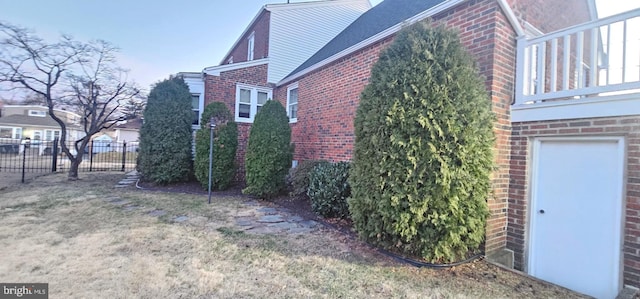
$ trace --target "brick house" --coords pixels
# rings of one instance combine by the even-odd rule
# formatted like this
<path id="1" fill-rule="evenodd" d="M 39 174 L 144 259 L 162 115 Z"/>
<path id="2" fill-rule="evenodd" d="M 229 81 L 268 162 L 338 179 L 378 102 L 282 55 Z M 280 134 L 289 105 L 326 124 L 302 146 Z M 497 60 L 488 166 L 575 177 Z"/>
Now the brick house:
<path id="1" fill-rule="evenodd" d="M 225 102 L 242 125 L 238 158 L 242 162 L 250 123 L 261 102 L 273 97 L 287 107 L 295 146 L 294 162 L 313 159 L 340 161 L 351 159 L 354 140 L 354 119 L 360 94 L 368 82 L 371 68 L 380 53 L 404 26 L 427 19 L 458 31 L 462 42 L 475 59 L 480 72 L 484 77 L 497 119 L 494 129 L 497 136 L 495 154 L 496 170 L 493 176 L 493 194 L 488 200 L 491 215 L 487 222 L 485 252 L 489 259 L 538 277 L 599 298 L 614 298 L 624 286 L 640 288 L 640 105 L 640 78 L 639 44 L 632 44 L 640 35 L 626 28 L 640 23 L 640 9 L 598 20 L 594 0 L 386 0 L 361 15 L 338 32 L 322 46 L 285 72 L 273 73 L 271 51 L 265 52 L 268 58 L 240 60 L 251 47 L 249 32 L 255 32 L 255 42 L 259 41 L 257 28 L 262 12 L 253 21 L 219 66 L 203 69 L 204 103 L 219 101 Z"/>
<path id="2" fill-rule="evenodd" d="M 250 126 L 257 111 L 267 99 L 274 99 L 273 92 L 277 82 L 310 57 L 363 13 L 372 7 L 368 0 L 331 0 L 327 1 L 270 4 L 266 5 L 261 9 L 227 53 L 218 66 L 207 67 L 201 72 L 195 73 L 191 72 L 179 73 L 188 85 L 193 96 L 194 115 L 201 113 L 205 104 L 215 101 L 225 102 L 233 114 L 238 125 L 240 140 L 238 148 L 237 162 L 240 167 L 238 179 L 243 180 L 244 154 Z M 199 128 L 197 116 L 193 122 L 194 130 Z"/>

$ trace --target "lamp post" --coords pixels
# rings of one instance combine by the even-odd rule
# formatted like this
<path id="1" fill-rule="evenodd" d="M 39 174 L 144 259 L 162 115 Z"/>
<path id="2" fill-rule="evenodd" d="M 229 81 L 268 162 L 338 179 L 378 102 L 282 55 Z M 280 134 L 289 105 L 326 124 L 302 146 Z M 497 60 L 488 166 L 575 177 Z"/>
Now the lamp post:
<path id="1" fill-rule="evenodd" d="M 209 166 L 208 187 L 208 204 L 212 203 L 211 202 L 211 198 L 212 192 L 211 194 L 212 184 L 212 173 L 213 151 L 213 146 L 214 134 L 215 124 L 213 116 L 210 120 L 210 141 L 209 162 Z"/>

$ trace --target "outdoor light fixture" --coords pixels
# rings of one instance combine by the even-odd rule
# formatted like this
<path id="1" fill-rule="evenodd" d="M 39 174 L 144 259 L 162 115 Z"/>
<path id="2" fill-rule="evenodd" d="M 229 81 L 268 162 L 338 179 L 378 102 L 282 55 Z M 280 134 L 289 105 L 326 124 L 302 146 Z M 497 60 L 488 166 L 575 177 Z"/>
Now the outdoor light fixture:
<path id="1" fill-rule="evenodd" d="M 210 119 L 210 140 L 209 161 L 209 169 L 208 190 L 208 204 L 212 203 L 211 202 L 212 177 L 212 172 L 213 150 L 214 131 L 215 127 L 215 120 L 212 116 Z"/>

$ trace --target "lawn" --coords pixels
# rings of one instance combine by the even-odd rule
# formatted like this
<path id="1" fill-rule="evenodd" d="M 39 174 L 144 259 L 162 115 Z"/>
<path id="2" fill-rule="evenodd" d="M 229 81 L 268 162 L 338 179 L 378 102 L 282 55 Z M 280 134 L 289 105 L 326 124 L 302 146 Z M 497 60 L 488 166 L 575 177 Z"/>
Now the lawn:
<path id="1" fill-rule="evenodd" d="M 482 261 L 446 270 L 420 269 L 390 260 L 359 242 L 321 225 L 311 231 L 299 233 L 252 233 L 238 223 L 238 218 L 244 218 L 263 208 L 262 204 L 240 197 L 214 197 L 212 205 L 206 205 L 207 196 L 143 191 L 132 188 L 115 189 L 114 185 L 123 177 L 123 173 L 81 173 L 81 181 L 67 182 L 65 174 L 40 177 L 25 185 L 14 185 L 0 191 L 0 282 L 49 282 L 50 298 L 380 298 L 469 298 L 578 297 L 574 293 L 501 269 Z"/>

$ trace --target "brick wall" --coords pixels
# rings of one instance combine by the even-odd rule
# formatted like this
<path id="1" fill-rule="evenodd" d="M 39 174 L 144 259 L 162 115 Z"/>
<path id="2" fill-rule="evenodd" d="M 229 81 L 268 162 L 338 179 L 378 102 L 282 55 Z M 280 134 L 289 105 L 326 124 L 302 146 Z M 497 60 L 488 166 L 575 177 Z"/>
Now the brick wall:
<path id="1" fill-rule="evenodd" d="M 624 260 L 624 283 L 640 288 L 640 115 L 632 117 L 619 117 L 584 119 L 562 120 L 519 123 L 513 123 L 513 128 L 511 145 L 512 149 L 510 179 L 509 213 L 507 247 L 515 252 L 515 265 L 517 269 L 524 270 L 525 260 L 525 244 L 527 224 L 527 214 L 529 201 L 527 195 L 529 179 L 527 173 L 530 167 L 529 162 L 531 157 L 530 146 L 533 137 L 552 136 L 626 136 L 627 157 L 625 209 L 623 213 L 625 217 L 623 254 Z"/>
<path id="2" fill-rule="evenodd" d="M 223 64 L 226 64 L 230 57 L 233 56 L 233 61 L 234 63 L 247 61 L 248 45 L 248 39 L 251 34 L 254 33 L 254 60 L 268 57 L 269 41 L 270 13 L 269 11 L 263 10 L 253 25 L 248 29 L 246 34 L 241 37 L 238 43 L 223 60 Z"/>
<path id="3" fill-rule="evenodd" d="M 224 72 L 219 76 L 207 75 L 205 78 L 205 106 L 210 103 L 215 102 L 224 102 L 234 116 L 235 114 L 236 84 L 241 83 L 251 85 L 268 87 L 270 86 L 267 82 L 267 64 Z M 239 136 L 236 160 L 238 167 L 238 171 L 236 177 L 237 181 L 244 181 L 244 158 L 251 124 L 247 123 L 238 123 L 238 132 Z"/>
<path id="4" fill-rule="evenodd" d="M 513 94 L 515 55 L 515 35 L 495 0 L 468 1 L 449 11 L 434 18 L 436 24 L 444 24 L 459 31 L 461 39 L 476 61 L 479 70 L 486 80 L 486 86 L 498 120 L 495 126 L 497 145 L 495 153 L 497 169 L 492 178 L 494 194 L 489 200 L 491 215 L 488 221 L 486 249 L 489 252 L 506 247 L 506 241 L 509 157 L 510 120 L 509 107 Z M 371 67 L 376 61 L 381 50 L 392 41 L 390 37 L 330 64 L 299 79 L 299 103 L 298 122 L 292 125 L 292 139 L 296 146 L 294 160 L 324 159 L 334 161 L 350 160 L 353 152 L 354 134 L 354 126 L 353 121 L 359 100 L 359 95 L 368 82 Z M 278 92 L 278 99 L 286 103 L 286 94 Z M 286 90 L 286 84 L 279 88 Z"/>
<path id="5" fill-rule="evenodd" d="M 589 21 L 590 17 L 588 6 L 588 0 L 565 0 L 561 1 L 545 0 L 507 0 L 519 20 L 528 22 L 543 32 L 547 33 L 569 27 L 573 25 Z"/>

